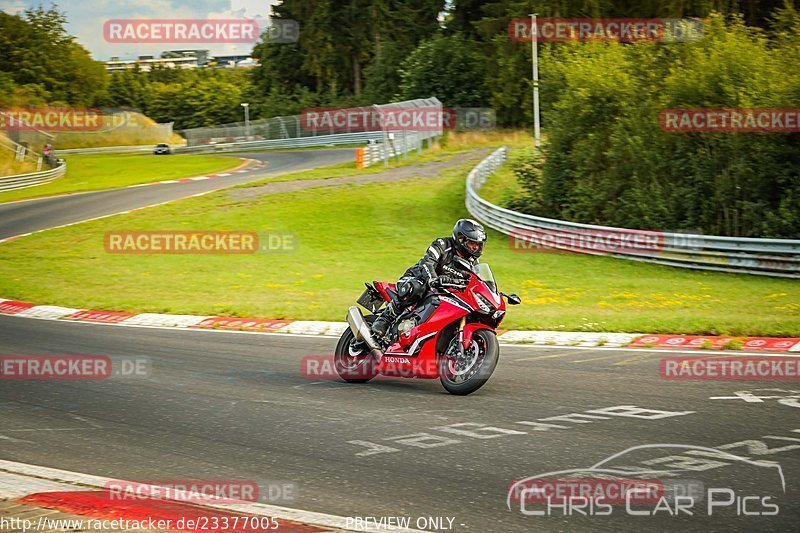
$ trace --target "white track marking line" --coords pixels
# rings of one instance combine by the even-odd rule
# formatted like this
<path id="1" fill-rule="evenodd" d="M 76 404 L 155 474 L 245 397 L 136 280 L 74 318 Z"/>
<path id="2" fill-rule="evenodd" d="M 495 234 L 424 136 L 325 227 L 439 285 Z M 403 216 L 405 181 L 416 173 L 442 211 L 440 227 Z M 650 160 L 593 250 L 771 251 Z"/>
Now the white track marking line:
<path id="1" fill-rule="evenodd" d="M 0 440 L 6 440 L 11 442 L 26 443 L 30 443 L 33 441 L 24 440 L 15 438 L 0 434 Z"/>
<path id="2" fill-rule="evenodd" d="M 40 201 L 61 198 L 71 196 L 77 196 L 100 192 L 111 190 L 116 190 L 138 186 L 142 186 L 152 184 L 150 183 L 136 185 L 124 186 L 119 188 L 84 191 L 47 196 L 38 197 L 6 202 L 0 202 L 0 207 L 7 205 L 29 202 Z"/>
<path id="3" fill-rule="evenodd" d="M 627 353 L 644 352 L 660 353 L 666 356 L 673 354 L 706 355 L 757 356 L 800 358 L 800 353 L 749 352 L 696 350 L 653 349 L 614 347 L 557 346 L 543 346 L 524 344 L 499 343 L 500 346 L 512 348 L 526 348 L 531 349 L 601 351 L 616 351 L 619 356 Z M 32 317 L 7 314 L 0 313 L 0 316 L 37 320 L 54 320 L 61 323 L 80 324 L 94 326 L 112 326 L 134 328 L 143 328 L 169 330 L 176 332 L 194 332 L 224 334 L 269 335 L 284 337 L 293 337 L 337 340 L 338 336 L 334 336 L 315 334 L 271 332 L 267 331 L 246 331 L 204 328 L 155 326 L 119 323 L 108 323 L 73 320 L 64 320 L 41 317 Z"/>
<path id="4" fill-rule="evenodd" d="M 678 350 L 667 348 L 660 349 L 652 348 L 643 348 L 609 347 L 604 346 L 593 347 L 545 345 L 521 344 L 500 343 L 500 346 L 519 348 L 524 348 L 562 350 L 582 350 L 605 351 L 617 351 L 620 355 L 625 353 L 642 352 L 660 353 L 666 355 L 674 354 L 707 355 L 755 356 L 784 357 L 790 357 L 799 358 L 800 354 L 777 352 L 734 351 L 728 350 L 723 351 L 701 350 Z"/>
<path id="5" fill-rule="evenodd" d="M 129 210 L 99 216 L 72 222 L 66 224 L 45 228 L 31 232 L 0 239 L 0 244 L 6 241 L 12 240 L 55 229 L 58 229 L 92 221 L 130 213 L 136 211 L 164 205 L 174 202 L 190 198 L 202 196 L 213 192 L 217 192 L 220 189 L 216 189 L 190 195 L 140 207 Z"/>
<path id="6" fill-rule="evenodd" d="M 80 489 L 87 490 L 94 488 L 104 488 L 108 483 L 123 481 L 110 478 L 16 462 L 0 460 L 0 472 L 8 473 L 12 485 L 17 491 L 25 489 L 25 481 L 18 476 L 29 476 L 28 482 L 33 492 L 41 492 L 35 486 L 42 486 L 42 481 L 60 484 L 66 484 L 72 490 Z M 262 516 L 267 516 L 311 525 L 355 531 L 352 527 L 348 527 L 346 517 L 259 503 L 244 502 L 242 503 L 205 503 L 201 506 L 229 511 L 233 511 Z M 415 533 L 423 533 L 418 530 L 408 529 L 393 529 L 397 531 Z M 171 498 L 168 493 L 163 499 L 181 502 L 180 498 Z M 0 487 L 7 484 L 0 481 Z M 58 487 L 56 491 L 65 489 Z"/>
<path id="7" fill-rule="evenodd" d="M 80 191 L 49 196 L 38 197 L 6 202 L 0 202 L 0 207 L 7 205 L 44 200 L 56 199 L 71 196 L 76 196 L 102 192 L 141 187 L 166 183 L 172 183 L 172 181 L 169 182 L 157 181 L 118 187 L 110 189 L 102 189 L 86 191 Z M 232 172 L 245 173 L 263 165 L 256 165 L 249 169 L 237 170 Z M 251 160 L 255 162 L 259 160 Z M 243 161 L 247 161 L 245 158 Z"/>
<path id="8" fill-rule="evenodd" d="M 4 242 L 39 233 L 45 231 L 67 227 L 78 224 L 129 213 L 135 211 L 163 205 L 173 202 L 195 197 L 199 197 L 213 192 L 217 192 L 225 188 L 206 191 L 153 204 L 143 206 L 129 210 L 99 216 L 81 220 L 61 225 L 45 228 L 31 232 L 7 237 L 0 239 L 0 245 Z M 94 192 L 104 192 L 102 191 L 86 191 L 88 192 L 70 194 L 61 196 L 71 196 L 79 194 L 88 194 Z M 153 185 L 161 183 L 177 183 L 175 180 L 167 182 L 159 182 L 144 184 L 142 185 Z M 40 200 L 58 197 L 46 197 L 19 201 L 27 201 Z M 4 205 L 18 202 L 8 202 L 6 203 L 0 203 L 0 209 Z M 110 190 L 120 190 L 118 189 L 107 189 Z"/>

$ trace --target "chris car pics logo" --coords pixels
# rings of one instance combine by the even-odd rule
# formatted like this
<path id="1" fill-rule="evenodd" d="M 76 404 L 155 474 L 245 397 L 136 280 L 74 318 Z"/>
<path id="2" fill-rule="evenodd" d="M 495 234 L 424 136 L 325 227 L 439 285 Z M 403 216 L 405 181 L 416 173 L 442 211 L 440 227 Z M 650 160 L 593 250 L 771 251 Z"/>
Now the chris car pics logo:
<path id="1" fill-rule="evenodd" d="M 696 445 L 676 444 L 651 444 L 635 446 L 613 455 L 591 466 L 549 472 L 511 481 L 506 500 L 508 508 L 529 517 L 611 516 L 616 514 L 648 517 L 657 516 L 682 517 L 700 516 L 774 516 L 780 513 L 778 498 L 786 493 L 786 483 L 781 466 L 773 460 L 759 461 L 728 452 L 725 448 L 733 449 L 742 443 L 735 443 L 714 448 Z M 737 487 L 703 481 L 695 478 L 711 469 L 735 466 L 747 469 L 746 482 Z M 751 482 L 762 477 L 769 481 L 770 489 L 756 490 Z M 668 449 L 668 455 L 653 457 L 652 452 L 659 449 Z"/>

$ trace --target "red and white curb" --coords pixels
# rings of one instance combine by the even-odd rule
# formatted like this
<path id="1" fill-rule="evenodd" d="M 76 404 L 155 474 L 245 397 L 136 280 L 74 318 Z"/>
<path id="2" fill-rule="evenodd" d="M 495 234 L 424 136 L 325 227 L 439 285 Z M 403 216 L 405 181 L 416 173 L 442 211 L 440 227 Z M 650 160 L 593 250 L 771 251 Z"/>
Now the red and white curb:
<path id="1" fill-rule="evenodd" d="M 266 163 L 253 159 L 246 159 L 242 158 L 243 163 L 235 168 L 223 173 L 211 174 L 207 175 L 167 180 L 131 185 L 124 188 L 135 188 L 163 184 L 171 184 L 176 183 L 198 181 L 226 177 L 236 174 L 242 174 L 266 165 Z"/>
<path id="2" fill-rule="evenodd" d="M 149 313 L 137 314 L 119 311 L 88 310 L 48 305 L 38 305 L 28 302 L 0 298 L 0 314 L 31 318 L 107 324 L 111 325 L 273 333 L 338 337 L 349 327 L 346 322 L 288 320 L 260 318 L 242 318 L 215 316 L 180 315 Z M 508 330 L 500 333 L 497 340 L 506 344 L 521 344 L 539 346 L 627 348 L 636 349 L 665 348 L 699 350 L 739 350 L 761 352 L 800 352 L 800 338 L 744 337 L 617 333 Z"/>
<path id="3" fill-rule="evenodd" d="M 353 529 L 353 521 L 345 517 L 253 502 L 219 503 L 212 497 L 200 504 L 190 504 L 172 497 L 170 491 L 161 491 L 150 485 L 9 461 L 0 460 L 0 499 L 57 510 L 62 512 L 89 517 L 93 520 L 126 520 L 130 521 L 169 520 L 175 525 L 180 520 L 217 517 L 241 517 L 245 516 L 266 517 L 277 520 L 279 525 L 275 531 L 316 533 L 334 530 L 365 531 L 363 527 Z M 159 494 L 163 496 L 138 498 L 134 501 L 112 497 L 106 488 L 120 483 L 145 489 L 144 494 Z M 408 529 L 392 529 L 396 531 L 422 533 L 418 530 Z M 237 528 L 243 530 L 259 530 L 251 528 Z M 237 531 L 233 527 L 225 531 Z M 192 529 L 171 527 L 170 529 Z"/>

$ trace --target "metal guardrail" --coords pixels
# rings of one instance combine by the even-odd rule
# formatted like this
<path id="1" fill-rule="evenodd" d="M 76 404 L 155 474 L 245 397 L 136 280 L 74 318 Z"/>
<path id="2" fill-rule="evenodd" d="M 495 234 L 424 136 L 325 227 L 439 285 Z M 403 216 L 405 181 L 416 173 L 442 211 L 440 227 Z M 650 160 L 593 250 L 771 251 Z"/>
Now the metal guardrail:
<path id="1" fill-rule="evenodd" d="M 8 191 L 25 188 L 46 183 L 63 176 L 66 172 L 67 167 L 66 162 L 60 160 L 56 167 L 43 171 L 14 176 L 0 177 L 0 191 Z"/>
<path id="2" fill-rule="evenodd" d="M 379 139 L 381 142 L 370 144 L 363 148 L 363 157 L 360 169 L 381 162 L 388 164 L 388 160 L 394 157 L 398 158 L 415 150 L 421 153 L 423 149 L 431 146 L 435 137 L 428 132 L 419 132 L 398 131 L 394 132 L 387 132 L 392 135 L 384 139 Z"/>
<path id="3" fill-rule="evenodd" d="M 370 141 L 378 141 L 382 139 L 383 132 L 378 131 L 343 134 L 323 135 L 312 137 L 234 142 L 230 143 L 221 143 L 192 146 L 172 146 L 173 153 L 208 153 L 287 148 L 300 148 L 320 146 L 330 146 L 366 143 Z M 60 156 L 74 154 L 111 153 L 151 153 L 156 145 L 146 145 L 144 146 L 132 146 L 98 147 L 60 150 L 56 150 L 56 154 Z"/>
<path id="4" fill-rule="evenodd" d="M 150 145 L 127 146 L 94 147 L 67 149 L 59 149 L 55 150 L 55 154 L 59 156 L 77 154 L 90 154 L 113 153 L 150 153 L 155 149 L 155 144 L 148 144 Z"/>
<path id="5" fill-rule="evenodd" d="M 174 149 L 174 153 L 204 153 L 240 151 L 288 148 L 298 148 L 358 144 L 362 144 L 372 141 L 379 141 L 382 137 L 382 132 L 366 132 L 324 135 L 313 137 L 302 137 L 294 138 L 236 142 L 180 147 Z"/>
<path id="6" fill-rule="evenodd" d="M 800 279 L 800 240 L 746 238 L 648 231 L 577 223 L 540 217 L 517 212 L 497 206 L 480 197 L 478 191 L 488 178 L 505 160 L 508 148 L 502 147 L 486 158 L 469 173 L 466 184 L 466 206 L 471 215 L 488 226 L 511 237 L 512 245 L 524 251 L 534 247 L 596 255 L 604 255 L 676 267 Z"/>
<path id="7" fill-rule="evenodd" d="M 442 104 L 436 97 L 425 99 L 419 99 L 394 103 L 372 106 L 375 112 L 382 117 L 381 121 L 382 137 L 379 143 L 369 145 L 364 149 L 363 158 L 360 163 L 360 169 L 382 161 L 386 166 L 390 157 L 398 157 L 415 150 L 421 153 L 424 143 L 432 144 L 433 140 L 442 135 L 443 125 L 441 121 L 433 128 L 400 130 L 393 128 L 389 128 L 383 125 L 394 113 L 416 109 L 421 110 L 436 110 L 439 118 L 443 119 Z"/>

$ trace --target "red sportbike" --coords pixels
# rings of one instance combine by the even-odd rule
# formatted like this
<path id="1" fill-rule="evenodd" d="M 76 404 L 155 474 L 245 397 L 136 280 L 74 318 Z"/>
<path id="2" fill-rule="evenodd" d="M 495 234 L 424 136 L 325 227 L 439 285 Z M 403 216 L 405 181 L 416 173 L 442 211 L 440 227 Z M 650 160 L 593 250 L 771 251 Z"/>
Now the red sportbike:
<path id="1" fill-rule="evenodd" d="M 465 395 L 477 390 L 486 383 L 497 365 L 500 350 L 495 331 L 505 316 L 506 308 L 504 297 L 512 306 L 521 303 L 518 296 L 499 292 L 488 264 L 470 265 L 463 261 L 463 284 L 443 286 L 428 293 L 418 305 L 402 311 L 390 328 L 386 338 L 397 339 L 388 345 L 372 335 L 371 325 L 381 307 L 396 297 L 394 284 L 374 281 L 357 301 L 372 313 L 365 317 L 357 305 L 349 308 L 347 320 L 350 327 L 342 334 L 335 351 L 335 368 L 341 378 L 352 383 L 364 383 L 378 375 L 432 379 L 439 378 L 445 389 L 452 394 Z"/>

